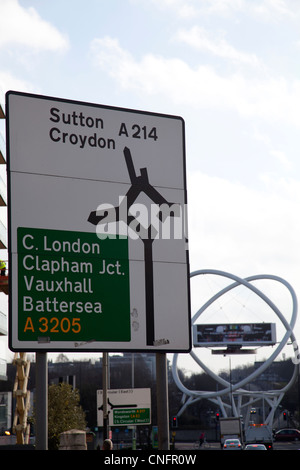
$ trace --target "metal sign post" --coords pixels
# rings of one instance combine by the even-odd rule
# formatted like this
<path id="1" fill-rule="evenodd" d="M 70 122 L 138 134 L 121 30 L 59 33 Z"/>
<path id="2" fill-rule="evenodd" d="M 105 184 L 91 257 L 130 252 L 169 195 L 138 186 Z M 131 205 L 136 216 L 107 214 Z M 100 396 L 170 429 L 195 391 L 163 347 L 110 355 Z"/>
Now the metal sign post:
<path id="1" fill-rule="evenodd" d="M 36 450 L 48 450 L 48 375 L 47 352 L 37 352 L 36 355 Z"/>
<path id="2" fill-rule="evenodd" d="M 102 376 L 103 398 L 103 439 L 107 439 L 109 436 L 109 431 L 108 410 L 108 353 L 104 352 L 103 354 L 102 369 Z"/>
<path id="3" fill-rule="evenodd" d="M 169 450 L 169 417 L 168 394 L 167 364 L 167 358 L 165 353 L 156 353 L 156 369 L 157 391 L 157 412 L 158 434 L 158 446 L 159 450 Z"/>

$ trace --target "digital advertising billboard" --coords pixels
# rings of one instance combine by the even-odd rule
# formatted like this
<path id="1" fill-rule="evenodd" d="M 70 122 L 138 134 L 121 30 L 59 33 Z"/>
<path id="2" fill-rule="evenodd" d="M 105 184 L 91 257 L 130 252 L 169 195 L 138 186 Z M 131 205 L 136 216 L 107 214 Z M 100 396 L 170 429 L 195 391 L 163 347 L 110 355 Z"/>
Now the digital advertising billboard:
<path id="1" fill-rule="evenodd" d="M 240 346 L 261 346 L 274 345 L 276 342 L 276 327 L 275 323 L 234 323 L 230 324 L 198 324 L 193 326 L 193 343 L 195 347 L 209 347 Z"/>

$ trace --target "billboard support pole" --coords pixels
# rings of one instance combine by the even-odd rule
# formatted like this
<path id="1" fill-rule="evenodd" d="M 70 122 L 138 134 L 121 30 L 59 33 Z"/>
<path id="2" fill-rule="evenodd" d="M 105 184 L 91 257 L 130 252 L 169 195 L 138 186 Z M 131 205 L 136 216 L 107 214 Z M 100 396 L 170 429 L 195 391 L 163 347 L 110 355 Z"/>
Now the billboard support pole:
<path id="1" fill-rule="evenodd" d="M 168 394 L 167 365 L 167 358 L 166 353 L 162 352 L 163 353 L 156 353 L 156 372 L 157 394 L 157 413 L 158 435 L 158 446 L 159 450 L 169 450 L 169 417 Z"/>

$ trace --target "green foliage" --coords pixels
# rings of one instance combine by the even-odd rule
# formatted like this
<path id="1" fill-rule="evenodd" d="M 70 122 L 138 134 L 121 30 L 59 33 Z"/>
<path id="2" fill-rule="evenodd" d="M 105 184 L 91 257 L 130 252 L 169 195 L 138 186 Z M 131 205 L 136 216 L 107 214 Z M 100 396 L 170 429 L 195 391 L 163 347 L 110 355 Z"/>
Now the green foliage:
<path id="1" fill-rule="evenodd" d="M 57 385 L 52 385 L 49 387 L 48 398 L 48 442 L 49 450 L 53 450 L 58 449 L 59 441 L 59 435 L 63 432 L 73 429 L 85 430 L 86 426 L 85 415 L 79 403 L 80 401 L 79 390 L 73 389 L 71 385 L 64 383 Z"/>

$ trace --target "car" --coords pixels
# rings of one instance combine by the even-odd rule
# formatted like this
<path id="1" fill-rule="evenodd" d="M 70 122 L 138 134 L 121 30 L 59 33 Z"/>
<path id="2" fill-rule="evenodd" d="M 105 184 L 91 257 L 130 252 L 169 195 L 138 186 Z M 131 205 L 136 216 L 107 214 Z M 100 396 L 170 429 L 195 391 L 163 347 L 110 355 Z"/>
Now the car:
<path id="1" fill-rule="evenodd" d="M 245 446 L 245 450 L 267 450 L 266 446 L 263 444 L 248 444 Z"/>
<path id="2" fill-rule="evenodd" d="M 226 439 L 224 443 L 223 448 L 225 450 L 242 450 L 242 445 L 239 439 Z"/>
<path id="3" fill-rule="evenodd" d="M 274 436 L 275 441 L 291 441 L 300 440 L 300 432 L 298 429 L 290 428 L 285 428 L 287 429 L 282 429 L 276 432 Z"/>

